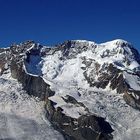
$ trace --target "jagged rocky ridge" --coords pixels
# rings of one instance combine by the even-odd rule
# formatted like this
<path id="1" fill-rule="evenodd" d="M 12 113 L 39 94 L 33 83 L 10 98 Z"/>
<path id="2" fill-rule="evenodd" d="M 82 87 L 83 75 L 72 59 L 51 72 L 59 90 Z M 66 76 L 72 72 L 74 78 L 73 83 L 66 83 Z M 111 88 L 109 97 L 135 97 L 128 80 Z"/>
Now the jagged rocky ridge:
<path id="1" fill-rule="evenodd" d="M 117 107 L 121 109 L 125 109 L 129 107 L 123 102 L 122 97 L 125 102 L 136 109 L 140 109 L 139 90 L 140 92 L 139 70 L 140 56 L 137 50 L 133 48 L 131 44 L 122 40 L 116 40 L 101 44 L 97 44 L 93 42 L 80 40 L 72 41 L 67 41 L 52 48 L 39 45 L 32 41 L 25 42 L 19 45 L 13 45 L 9 48 L 4 49 L 0 49 L 0 71 L 2 75 L 6 70 L 10 68 L 12 77 L 17 79 L 23 86 L 29 95 L 33 95 L 38 97 L 46 102 L 45 106 L 46 110 L 46 117 L 51 121 L 55 128 L 59 130 L 65 137 L 65 139 L 87 140 L 96 139 L 113 139 L 112 132 L 119 128 L 115 124 L 115 118 L 112 113 L 112 110 L 108 111 L 108 106 L 103 102 L 108 101 L 114 105 L 109 109 L 114 109 Z M 109 119 L 109 123 L 103 119 L 105 118 Z M 114 98 L 118 98 L 116 103 Z M 118 135 L 116 131 L 116 135 Z"/>

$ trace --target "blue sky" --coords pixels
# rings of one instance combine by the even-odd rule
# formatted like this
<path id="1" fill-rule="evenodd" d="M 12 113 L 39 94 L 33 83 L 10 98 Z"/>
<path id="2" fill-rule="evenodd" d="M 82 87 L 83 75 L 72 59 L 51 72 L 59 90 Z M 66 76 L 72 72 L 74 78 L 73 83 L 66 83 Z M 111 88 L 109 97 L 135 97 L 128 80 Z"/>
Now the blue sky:
<path id="1" fill-rule="evenodd" d="M 51 45 L 59 43 L 65 40 L 77 39 L 81 39 L 92 40 L 98 43 L 120 38 L 124 39 L 134 44 L 134 46 L 140 49 L 140 43 L 139 39 L 140 35 L 140 0 L 0 0 L 0 46 L 8 46 L 12 43 L 16 42 L 17 43 L 22 42 L 26 40 L 34 40 L 44 45 Z"/>

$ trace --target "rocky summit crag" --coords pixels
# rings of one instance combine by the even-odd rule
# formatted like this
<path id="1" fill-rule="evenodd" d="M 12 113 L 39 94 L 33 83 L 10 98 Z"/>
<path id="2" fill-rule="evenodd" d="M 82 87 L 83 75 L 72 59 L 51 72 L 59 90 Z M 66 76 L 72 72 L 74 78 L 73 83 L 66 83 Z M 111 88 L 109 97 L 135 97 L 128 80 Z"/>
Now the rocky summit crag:
<path id="1" fill-rule="evenodd" d="M 17 45 L 15 44 L 8 48 L 0 48 L 0 75 L 2 76 L 10 73 L 11 77 L 18 80 L 18 81 L 22 86 L 24 91 L 31 96 L 37 97 L 44 102 L 45 116 L 50 121 L 54 128 L 62 134 L 66 140 L 112 140 L 110 139 L 119 140 L 137 140 L 140 136 L 140 58 L 140 54 L 131 44 L 126 41 L 119 39 L 100 44 L 94 42 L 82 40 L 70 40 L 52 47 L 43 46 L 32 41 L 28 41 Z"/>

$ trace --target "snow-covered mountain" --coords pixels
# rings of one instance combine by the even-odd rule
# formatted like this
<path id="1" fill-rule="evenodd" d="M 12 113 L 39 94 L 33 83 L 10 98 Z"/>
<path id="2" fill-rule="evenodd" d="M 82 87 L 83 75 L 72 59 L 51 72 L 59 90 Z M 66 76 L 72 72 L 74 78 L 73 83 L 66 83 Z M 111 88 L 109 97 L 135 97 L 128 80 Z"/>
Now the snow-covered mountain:
<path id="1" fill-rule="evenodd" d="M 24 107 L 23 112 L 27 112 L 24 115 L 19 116 L 28 119 L 32 119 L 37 122 L 43 112 L 41 104 L 44 104 L 46 112 L 44 116 L 46 121 L 48 119 L 56 130 L 43 124 L 48 130 L 44 127 L 43 132 L 47 131 L 45 135 L 53 139 L 63 139 L 60 133 L 63 133 L 64 139 L 85 140 L 101 139 L 128 140 L 138 140 L 140 137 L 140 61 L 140 55 L 136 49 L 129 42 L 119 39 L 115 40 L 100 44 L 91 41 L 81 40 L 70 40 L 52 47 L 42 46 L 32 41 L 25 42 L 18 45 L 13 45 L 8 48 L 0 49 L 0 81 L 5 81 L 5 83 L 1 82 L 0 87 L 1 94 L 0 97 L 5 101 L 2 101 L 4 105 L 13 110 L 17 107 L 17 111 L 9 112 L 7 113 L 6 107 L 1 113 L 9 117 L 11 114 L 18 115 L 22 114 L 21 104 L 24 104 L 24 99 L 26 104 Z M 7 90 L 14 86 L 16 87 L 20 85 L 20 93 L 16 88 L 13 91 Z M 9 107 L 8 103 L 13 101 L 21 102 L 18 109 L 18 103 L 16 103 Z M 10 98 L 12 92 L 19 100 Z M 19 131 L 12 127 L 12 133 Z M 34 115 L 32 111 L 37 109 L 38 109 Z M 29 134 L 25 134 L 29 140 L 30 139 Z M 23 95 L 28 97 L 26 101 L 23 96 Z M 30 104 L 32 108 L 30 109 L 27 104 Z M 41 101 L 35 101 L 37 97 Z M 6 96 L 9 98 L 8 99 L 2 98 Z M 37 138 L 41 139 L 39 135 L 39 133 Z M 21 132 L 24 131 L 20 127 Z M 8 95 L 3 95 L 4 92 Z M 38 130 L 43 129 L 39 127 Z M 43 123 L 41 120 L 40 122 L 37 123 Z M 10 134 L 9 130 L 6 131 Z M 4 85 L 7 88 L 3 88 Z"/>

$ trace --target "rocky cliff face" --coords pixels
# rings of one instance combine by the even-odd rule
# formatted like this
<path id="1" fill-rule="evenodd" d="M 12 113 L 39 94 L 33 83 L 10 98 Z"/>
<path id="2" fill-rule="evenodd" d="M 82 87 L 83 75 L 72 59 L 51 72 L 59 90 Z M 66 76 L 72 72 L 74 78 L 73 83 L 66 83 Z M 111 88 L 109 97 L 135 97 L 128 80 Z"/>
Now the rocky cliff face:
<path id="1" fill-rule="evenodd" d="M 132 112 L 136 112 L 132 108 L 127 106 L 126 103 L 133 107 L 133 108 L 140 109 L 140 82 L 139 78 L 140 68 L 140 56 L 137 50 L 133 48 L 131 44 L 122 40 L 116 40 L 101 44 L 97 44 L 93 42 L 80 40 L 68 41 L 51 48 L 39 45 L 32 41 L 28 41 L 19 45 L 13 45 L 9 48 L 5 49 L 0 49 L 0 70 L 1 76 L 9 68 L 11 72 L 11 76 L 19 81 L 27 92 L 30 95 L 38 97 L 45 102 L 46 116 L 52 123 L 54 127 L 60 131 L 65 137 L 65 139 L 79 140 L 106 139 L 108 140 L 118 137 L 120 129 L 125 129 L 125 126 L 120 128 L 117 124 L 121 123 L 121 117 L 125 114 L 124 110 Z M 120 109 L 120 116 L 118 117 L 118 113 Z M 127 121 L 126 118 L 123 118 L 124 122 Z M 107 118 L 108 122 L 104 119 Z M 116 111 L 116 113 L 112 113 Z"/>

